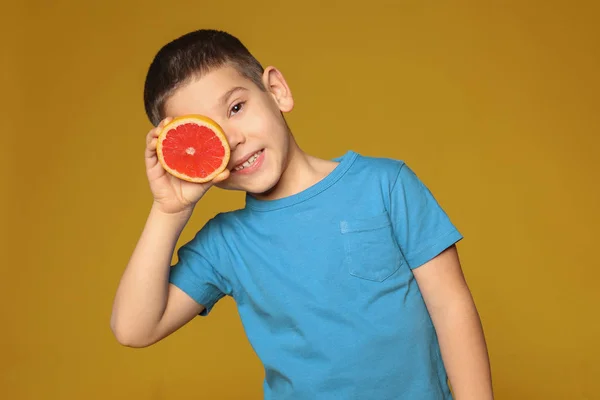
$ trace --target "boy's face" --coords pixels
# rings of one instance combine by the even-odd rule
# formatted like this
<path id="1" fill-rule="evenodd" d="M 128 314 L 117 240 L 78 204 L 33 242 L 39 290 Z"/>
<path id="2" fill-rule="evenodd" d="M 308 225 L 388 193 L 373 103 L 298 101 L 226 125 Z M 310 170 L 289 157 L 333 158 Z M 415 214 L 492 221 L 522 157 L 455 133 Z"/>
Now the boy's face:
<path id="1" fill-rule="evenodd" d="M 288 162 L 288 150 L 290 142 L 290 133 L 280 112 L 289 112 L 293 107 L 293 97 L 281 73 L 272 67 L 266 69 L 262 79 L 267 91 L 263 91 L 250 80 L 242 76 L 234 67 L 227 65 L 213 70 L 177 90 L 165 103 L 165 116 L 176 117 L 189 114 L 198 114 L 206 116 L 217 122 L 225 133 L 231 148 L 231 157 L 228 167 L 231 173 L 230 177 L 216 186 L 226 189 L 239 190 L 259 194 L 269 191 L 277 184 Z"/>

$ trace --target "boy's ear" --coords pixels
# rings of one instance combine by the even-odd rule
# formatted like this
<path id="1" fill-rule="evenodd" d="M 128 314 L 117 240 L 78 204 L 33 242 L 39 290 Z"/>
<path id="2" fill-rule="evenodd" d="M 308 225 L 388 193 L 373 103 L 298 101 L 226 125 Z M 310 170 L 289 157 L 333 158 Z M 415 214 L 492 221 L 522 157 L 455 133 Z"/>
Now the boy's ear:
<path id="1" fill-rule="evenodd" d="M 280 110 L 283 112 L 289 112 L 293 109 L 294 103 L 291 91 L 282 73 L 277 68 L 270 66 L 265 69 L 263 76 L 263 84 L 266 89 L 273 97 Z"/>

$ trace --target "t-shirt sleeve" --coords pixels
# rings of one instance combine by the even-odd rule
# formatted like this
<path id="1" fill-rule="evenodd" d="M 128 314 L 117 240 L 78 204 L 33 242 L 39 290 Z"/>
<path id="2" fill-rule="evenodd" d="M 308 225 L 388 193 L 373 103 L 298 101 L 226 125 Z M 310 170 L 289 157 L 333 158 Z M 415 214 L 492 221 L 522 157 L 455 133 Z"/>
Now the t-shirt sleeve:
<path id="1" fill-rule="evenodd" d="M 390 201 L 390 212 L 396 239 L 411 269 L 417 268 L 430 260 L 455 243 L 462 239 L 462 236 L 450 220 L 448 216 L 438 203 L 431 192 L 409 167 L 404 162 L 392 186 Z"/>
<path id="2" fill-rule="evenodd" d="M 209 314 L 214 306 L 221 298 L 230 293 L 230 289 L 222 275 L 217 271 L 218 266 L 214 265 L 211 261 L 213 252 L 210 250 L 211 244 L 211 220 L 198 232 L 192 240 L 180 247 L 177 253 L 178 259 L 176 263 L 171 267 L 170 271 L 169 282 L 177 287 L 187 294 L 197 302 L 206 308 L 199 314 L 205 316 Z"/>

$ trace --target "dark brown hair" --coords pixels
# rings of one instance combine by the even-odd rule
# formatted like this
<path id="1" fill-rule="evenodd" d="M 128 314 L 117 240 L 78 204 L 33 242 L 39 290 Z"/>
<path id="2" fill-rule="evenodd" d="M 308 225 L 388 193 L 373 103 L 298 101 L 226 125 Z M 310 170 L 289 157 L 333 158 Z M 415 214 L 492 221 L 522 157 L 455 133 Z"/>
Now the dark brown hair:
<path id="1" fill-rule="evenodd" d="M 215 68 L 230 64 L 243 76 L 251 80 L 261 89 L 265 90 L 262 81 L 263 68 L 240 40 L 228 33 L 221 31 L 209 29 L 200 29 L 186 34 L 170 42 L 161 48 L 150 65 L 146 78 L 144 89 L 144 102 L 146 114 L 154 126 L 158 125 L 164 117 L 164 105 L 168 98 L 179 87 Z"/>

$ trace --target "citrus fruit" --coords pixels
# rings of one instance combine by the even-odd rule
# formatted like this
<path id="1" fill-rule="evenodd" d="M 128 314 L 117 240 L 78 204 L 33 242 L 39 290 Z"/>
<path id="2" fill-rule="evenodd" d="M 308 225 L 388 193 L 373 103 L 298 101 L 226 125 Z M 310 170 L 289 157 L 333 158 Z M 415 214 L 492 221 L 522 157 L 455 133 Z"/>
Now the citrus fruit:
<path id="1" fill-rule="evenodd" d="M 188 115 L 175 118 L 164 127 L 159 134 L 157 144 L 157 153 L 159 161 L 167 172 L 178 178 L 189 182 L 202 183 L 210 181 L 226 169 L 230 156 L 230 149 L 225 134 L 219 125 L 208 117 L 197 115 Z"/>

